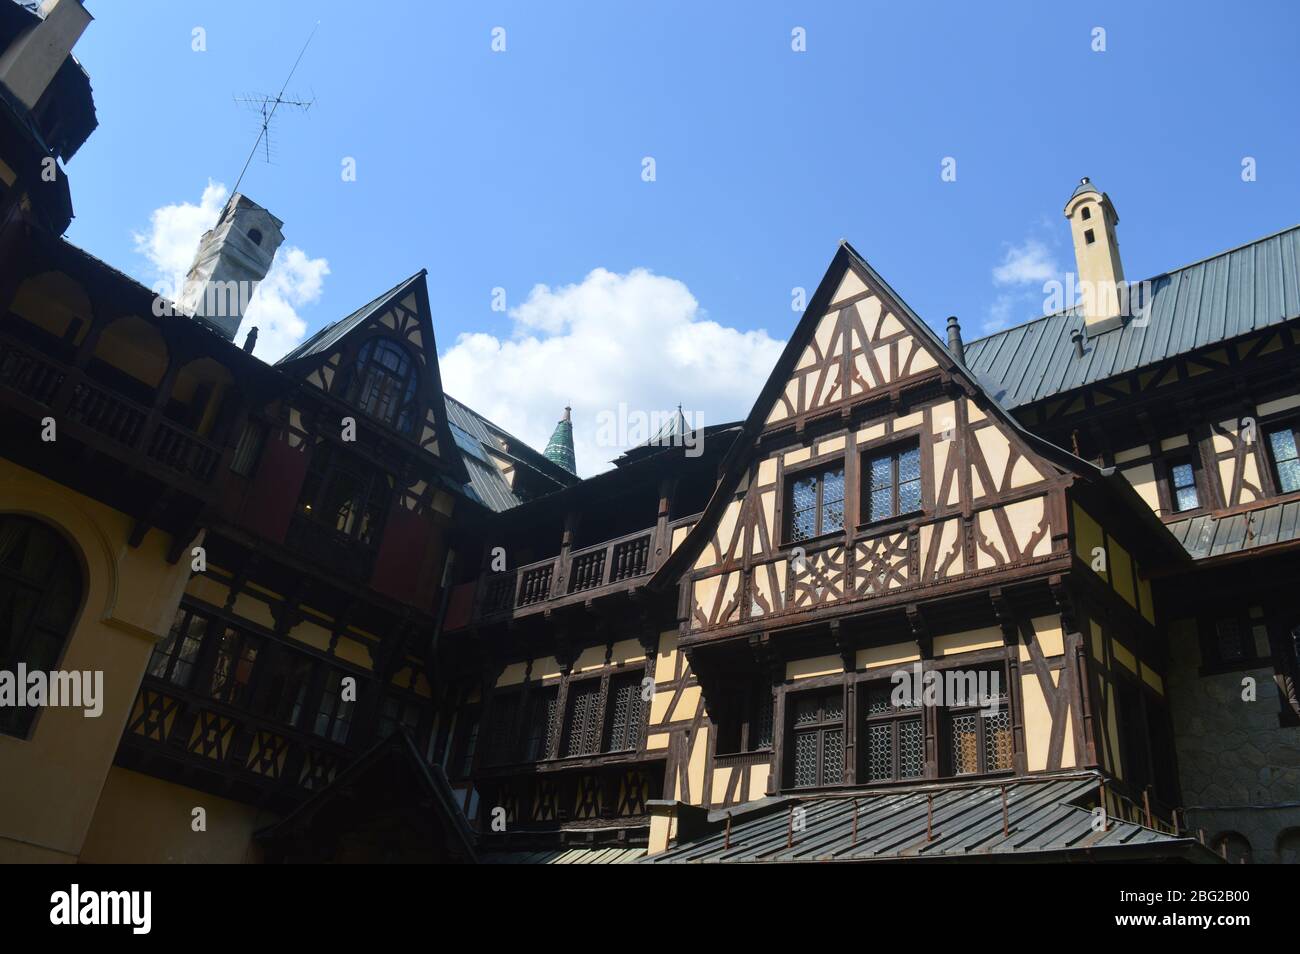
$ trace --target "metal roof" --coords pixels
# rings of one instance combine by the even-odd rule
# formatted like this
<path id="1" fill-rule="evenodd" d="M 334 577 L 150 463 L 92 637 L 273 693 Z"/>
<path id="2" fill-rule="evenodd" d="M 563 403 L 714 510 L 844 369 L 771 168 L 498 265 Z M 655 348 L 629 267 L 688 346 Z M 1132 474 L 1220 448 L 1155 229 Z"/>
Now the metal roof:
<path id="1" fill-rule="evenodd" d="M 577 848 L 527 852 L 509 852 L 487 851 L 480 854 L 479 862 L 483 864 L 627 864 L 636 862 L 646 855 L 646 848 L 611 848 Z"/>
<path id="2" fill-rule="evenodd" d="M 1179 355 L 1300 317 L 1300 225 L 1240 247 L 1149 279 L 1149 286 L 1139 283 L 1133 299 L 1140 309 L 1149 306 L 1148 321 L 1142 326 L 1132 319 L 1121 326 L 1084 339 L 1085 355 L 1076 357 L 1070 334 L 1084 325 L 1079 306 L 965 344 L 965 364 L 1004 406 L 1011 409 Z"/>
<path id="3" fill-rule="evenodd" d="M 1026 778 L 934 785 L 898 790 L 867 791 L 853 796 L 818 796 L 772 800 L 754 811 L 735 809 L 730 835 L 720 830 L 646 859 L 647 863 L 722 863 L 902 860 L 1020 860 L 1029 855 L 1095 852 L 1099 857 L 1133 851 L 1151 856 L 1191 852 L 1201 860 L 1211 861 L 1215 856 L 1192 838 L 1181 838 L 1112 817 L 1106 832 L 1094 829 L 1094 814 L 1080 803 L 1097 800 L 1100 776 L 1090 773 L 1062 777 Z M 803 808 L 803 829 L 793 831 L 793 847 L 787 847 L 793 808 Z M 1002 791 L 1006 789 L 1008 834 L 1003 833 Z M 933 798 L 932 839 L 927 839 L 927 817 Z M 725 813 L 710 814 L 711 823 Z"/>
<path id="4" fill-rule="evenodd" d="M 1300 501 L 1287 501 L 1242 513 L 1219 517 L 1207 514 L 1168 523 L 1168 528 L 1194 559 L 1203 559 L 1300 539 Z"/>
<path id="5" fill-rule="evenodd" d="M 507 457 L 518 467 L 529 468 L 554 484 L 554 490 L 560 490 L 569 483 L 576 483 L 578 479 L 567 474 L 526 443 L 510 434 L 470 408 L 448 395 L 444 395 L 449 425 L 463 458 L 470 478 L 466 488 L 468 493 L 489 509 L 499 512 L 518 506 L 526 499 L 515 492 L 496 463 L 494 455 Z"/>

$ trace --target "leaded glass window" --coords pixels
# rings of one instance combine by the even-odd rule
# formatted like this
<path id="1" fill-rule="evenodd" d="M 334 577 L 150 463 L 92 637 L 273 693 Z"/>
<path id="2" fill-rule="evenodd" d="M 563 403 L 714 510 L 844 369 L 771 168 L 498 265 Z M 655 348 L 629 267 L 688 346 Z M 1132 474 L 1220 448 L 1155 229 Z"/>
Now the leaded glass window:
<path id="1" fill-rule="evenodd" d="M 879 521 L 921 510 L 921 469 L 919 444 L 913 444 L 867 455 L 864 467 L 863 494 L 863 511 L 868 522 Z"/>
<path id="2" fill-rule="evenodd" d="M 976 676 L 977 698 L 959 698 L 957 706 L 950 703 L 945 708 L 943 740 L 948 771 L 952 775 L 986 774 L 1014 769 L 1014 747 L 1009 695 L 1007 691 L 1005 673 L 999 666 L 960 673 L 965 679 Z M 958 693 L 962 692 L 969 682 L 964 682 Z M 953 686 L 953 682 L 944 679 L 946 685 Z"/>
<path id="3" fill-rule="evenodd" d="M 791 762 L 794 787 L 811 787 L 837 784 L 842 781 L 844 757 L 844 699 L 842 686 L 826 691 L 803 693 L 791 697 L 791 731 L 793 752 Z"/>
<path id="4" fill-rule="evenodd" d="M 353 398 L 365 413 L 403 433 L 409 433 L 414 429 L 418 379 L 409 352 L 396 342 L 383 338 L 374 338 L 365 344 L 358 355 Z"/>
<path id="5" fill-rule="evenodd" d="M 564 757 L 569 757 L 594 754 L 598 751 L 600 740 L 599 705 L 600 697 L 600 679 L 588 679 L 570 684 L 567 705 L 568 710 L 562 748 Z"/>
<path id="6" fill-rule="evenodd" d="M 864 687 L 862 699 L 865 717 L 864 776 L 866 782 L 890 781 L 923 777 L 925 769 L 924 728 L 920 700 L 908 700 L 904 705 L 895 705 L 892 699 L 893 683 L 883 682 Z"/>
<path id="7" fill-rule="evenodd" d="M 789 501 L 789 517 L 788 542 L 793 543 L 826 534 L 842 531 L 844 526 L 844 468 L 841 465 L 813 473 L 807 473 L 792 479 Z"/>
<path id="8" fill-rule="evenodd" d="M 637 672 L 619 676 L 611 680 L 609 702 L 609 727 L 606 751 L 611 752 L 634 750 L 638 747 L 644 709 L 642 696 L 641 673 Z"/>
<path id="9" fill-rule="evenodd" d="M 538 761 L 549 757 L 556 728 L 556 711 L 558 690 L 554 688 L 535 690 L 530 697 L 528 717 L 524 730 L 523 760 L 528 761 Z"/>
<path id="10" fill-rule="evenodd" d="M 1199 507 L 1199 497 L 1192 463 L 1188 459 L 1172 463 L 1169 469 L 1169 473 L 1171 496 L 1175 512 L 1181 512 Z"/>
<path id="11" fill-rule="evenodd" d="M 1269 441 L 1279 488 L 1282 493 L 1300 492 L 1300 452 L 1297 447 L 1297 433 L 1294 427 L 1290 426 L 1269 432 Z"/>
<path id="12" fill-rule="evenodd" d="M 315 446 L 299 499 L 299 512 L 304 516 L 331 529 L 341 535 L 355 539 L 364 544 L 374 543 L 391 492 L 390 478 L 359 455 L 347 452 L 323 440 Z"/>

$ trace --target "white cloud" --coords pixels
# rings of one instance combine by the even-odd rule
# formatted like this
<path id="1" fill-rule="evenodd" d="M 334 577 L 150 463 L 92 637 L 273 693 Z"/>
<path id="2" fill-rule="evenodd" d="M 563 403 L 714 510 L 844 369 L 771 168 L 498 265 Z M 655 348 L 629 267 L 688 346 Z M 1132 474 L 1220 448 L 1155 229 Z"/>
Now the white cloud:
<path id="1" fill-rule="evenodd" d="M 1061 270 L 1051 252 L 1043 242 L 1031 238 L 1018 245 L 1008 247 L 1002 263 L 993 269 L 993 282 L 999 286 L 1034 284 L 1039 285 L 1058 276 Z"/>
<path id="2" fill-rule="evenodd" d="M 993 267 L 991 275 L 994 286 L 1000 290 L 988 308 L 986 319 L 981 328 L 981 334 L 989 334 L 1025 320 L 1030 320 L 1042 314 L 1047 283 L 1061 279 L 1062 270 L 1051 247 L 1039 238 L 1030 237 L 1018 244 L 1007 243 L 1001 263 Z M 1046 223 L 1040 223 L 1040 230 L 1051 227 Z"/>
<path id="3" fill-rule="evenodd" d="M 622 275 L 597 267 L 579 283 L 557 287 L 535 285 L 524 302 L 508 312 L 514 324 L 512 336 L 500 338 L 484 333 L 463 333 L 439 361 L 446 391 L 540 450 L 545 445 L 566 403 L 572 405 L 578 472 L 585 476 L 601 471 L 625 448 L 598 439 L 600 415 L 617 414 L 621 403 L 632 413 L 670 412 L 680 403 L 691 421 L 697 413 L 706 426 L 745 418 L 784 345 L 763 331 L 741 331 L 709 319 L 684 283 L 640 268 Z"/>
<path id="4" fill-rule="evenodd" d="M 235 340 L 241 343 L 247 328 L 257 325 L 259 332 L 255 354 L 269 362 L 276 360 L 303 339 L 307 323 L 298 315 L 298 310 L 319 300 L 325 275 L 330 274 L 327 259 L 309 257 L 302 249 L 284 244 L 277 252 L 270 269 L 251 300 Z M 203 233 L 214 226 L 230 194 L 223 184 L 209 181 L 197 205 L 186 201 L 160 207 L 150 215 L 149 229 L 133 234 L 136 249 L 146 258 L 154 287 L 181 289 Z"/>

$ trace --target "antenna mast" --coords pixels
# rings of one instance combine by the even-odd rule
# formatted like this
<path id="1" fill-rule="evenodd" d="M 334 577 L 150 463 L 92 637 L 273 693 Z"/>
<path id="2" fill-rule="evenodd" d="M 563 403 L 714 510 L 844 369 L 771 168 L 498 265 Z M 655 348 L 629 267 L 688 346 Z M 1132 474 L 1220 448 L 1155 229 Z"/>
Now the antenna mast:
<path id="1" fill-rule="evenodd" d="M 259 101 L 262 113 L 262 120 L 259 132 L 248 157 L 232 190 L 232 194 L 237 192 L 244 176 L 259 146 L 266 140 L 267 162 L 270 156 L 269 126 L 278 107 L 282 105 L 292 106 L 306 110 L 312 105 L 312 101 L 285 99 L 285 92 L 320 24 L 319 19 L 314 26 L 277 95 L 273 97 L 267 96 L 245 99 L 245 102 Z"/>

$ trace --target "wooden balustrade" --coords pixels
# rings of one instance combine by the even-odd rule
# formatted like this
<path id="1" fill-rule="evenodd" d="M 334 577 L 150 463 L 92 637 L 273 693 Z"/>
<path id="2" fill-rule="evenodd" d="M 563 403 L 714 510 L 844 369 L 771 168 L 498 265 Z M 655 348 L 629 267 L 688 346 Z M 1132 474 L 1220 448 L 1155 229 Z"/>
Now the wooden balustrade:
<path id="1" fill-rule="evenodd" d="M 627 581 L 646 575 L 651 570 L 652 531 L 646 530 L 574 552 L 565 561 L 557 557 L 522 567 L 515 571 L 486 575 L 481 581 L 478 612 L 480 616 L 492 616 L 535 605 L 554 599 Z"/>
<path id="2" fill-rule="evenodd" d="M 549 561 L 544 564 L 522 570 L 520 583 L 516 606 L 521 607 L 530 605 L 547 600 L 551 594 L 551 584 L 554 571 L 554 561 Z"/>
<path id="3" fill-rule="evenodd" d="M 617 582 L 644 574 L 648 568 L 651 539 L 651 534 L 647 533 L 633 539 L 619 542 L 612 547 L 609 578 L 610 582 Z"/>
<path id="4" fill-rule="evenodd" d="M 221 454 L 220 449 L 191 431 L 160 416 L 162 411 L 146 408 L 100 384 L 84 379 L 67 381 L 74 371 L 12 338 L 0 335 L 0 385 L 42 405 L 53 407 L 65 380 L 71 389 L 65 417 L 127 448 L 138 449 L 148 436 L 143 452 L 148 458 L 176 473 L 206 483 L 214 477 Z M 151 418 L 157 422 L 150 428 Z"/>
<path id="5" fill-rule="evenodd" d="M 568 592 L 572 593 L 603 585 L 607 551 L 605 547 L 584 552 L 571 557 Z"/>
<path id="6" fill-rule="evenodd" d="M 0 339 L 0 384 L 42 404 L 50 404 L 65 376 L 64 370 L 48 359 L 7 339 Z"/>

